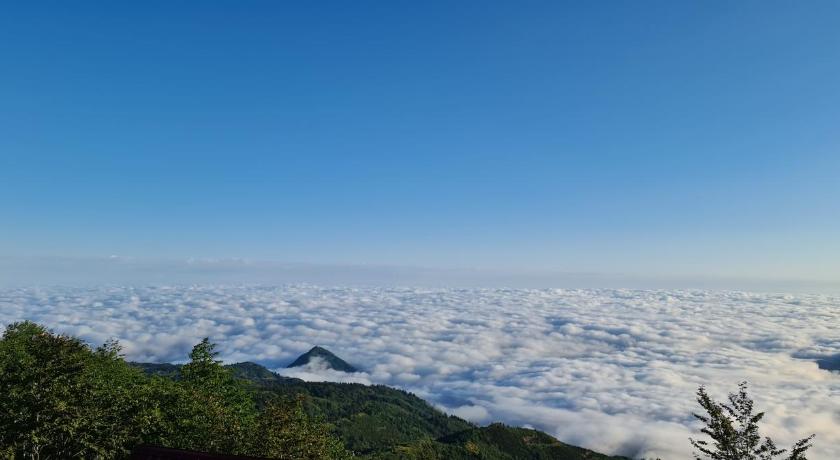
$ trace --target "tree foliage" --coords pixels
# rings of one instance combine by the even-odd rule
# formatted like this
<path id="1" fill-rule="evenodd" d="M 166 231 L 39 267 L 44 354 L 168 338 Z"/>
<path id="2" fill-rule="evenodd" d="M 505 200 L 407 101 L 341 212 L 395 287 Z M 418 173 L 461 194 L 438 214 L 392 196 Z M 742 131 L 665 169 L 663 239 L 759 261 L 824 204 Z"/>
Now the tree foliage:
<path id="1" fill-rule="evenodd" d="M 292 399 L 284 398 L 275 398 L 268 403 L 257 419 L 257 430 L 261 435 L 257 445 L 253 451 L 257 454 L 264 457 L 303 460 L 317 460 L 326 458 L 341 459 L 351 458 L 342 443 L 331 436 L 326 425 L 308 416 L 304 409 L 304 396 L 300 395 Z"/>
<path id="2" fill-rule="evenodd" d="M 217 359 L 214 345 L 207 339 L 196 345 L 190 355 L 191 361 L 183 367 L 180 379 L 148 376 L 124 361 L 118 343 L 111 341 L 94 350 L 78 339 L 53 333 L 31 321 L 8 325 L 0 341 L 0 456 L 13 459 L 84 458 L 125 458 L 136 445 L 143 444 L 229 454 L 255 455 L 274 458 L 345 458 L 349 455 L 340 442 L 319 422 L 308 417 L 300 408 L 300 402 L 276 401 L 260 413 L 246 384 L 232 375 Z M 281 439 L 269 450 L 255 439 Z M 289 457 L 317 449 L 317 456 Z"/>
<path id="3" fill-rule="evenodd" d="M 26 322 L 9 325 L 0 341 L 0 392 L 4 399 L 0 412 L 0 447 L 11 456 L 38 458 L 118 457 L 127 454 L 131 446 L 139 441 L 146 429 L 142 404 L 135 396 L 146 378 L 126 365 L 118 355 L 119 349 L 115 343 L 109 343 L 93 351 L 77 338 L 51 334 L 41 326 Z"/>
<path id="4" fill-rule="evenodd" d="M 779 449 L 769 437 L 760 437 L 758 424 L 764 417 L 764 412 L 754 413 L 754 403 L 747 393 L 747 382 L 741 382 L 738 393 L 729 393 L 728 402 L 718 403 L 711 398 L 703 387 L 698 388 L 697 401 L 707 414 L 693 414 L 706 425 L 701 431 L 710 437 L 712 441 L 690 439 L 691 444 L 698 452 L 693 453 L 696 460 L 770 460 L 778 458 L 787 453 L 786 460 L 806 460 L 805 452 L 811 447 L 810 443 L 814 435 L 802 439 L 796 442 L 790 450 Z"/>

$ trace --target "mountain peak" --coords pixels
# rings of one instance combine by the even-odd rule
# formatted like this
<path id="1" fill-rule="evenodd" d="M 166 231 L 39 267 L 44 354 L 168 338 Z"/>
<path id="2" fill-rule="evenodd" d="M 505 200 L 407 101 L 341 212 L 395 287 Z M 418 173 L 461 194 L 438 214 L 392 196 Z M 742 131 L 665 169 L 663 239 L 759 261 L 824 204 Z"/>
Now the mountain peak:
<path id="1" fill-rule="evenodd" d="M 326 363 L 328 368 L 335 370 L 352 373 L 353 372 L 357 372 L 357 369 L 328 350 L 319 346 L 314 346 L 312 349 L 300 356 L 286 368 L 299 367 L 304 366 L 310 363 L 311 360 L 315 359 L 319 359 Z"/>

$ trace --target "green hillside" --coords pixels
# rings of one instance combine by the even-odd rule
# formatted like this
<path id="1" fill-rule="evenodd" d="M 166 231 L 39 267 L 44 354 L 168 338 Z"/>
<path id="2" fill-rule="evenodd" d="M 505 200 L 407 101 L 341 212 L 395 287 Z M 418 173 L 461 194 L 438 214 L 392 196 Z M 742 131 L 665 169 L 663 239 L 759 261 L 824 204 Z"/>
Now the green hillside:
<path id="1" fill-rule="evenodd" d="M 542 432 L 496 424 L 485 427 L 479 427 L 457 417 L 446 415 L 411 393 L 381 385 L 369 386 L 349 383 L 309 382 L 281 376 L 255 363 L 246 362 L 226 366 L 237 377 L 248 381 L 253 387 L 258 405 L 278 396 L 288 398 L 305 395 L 305 407 L 309 414 L 328 423 L 337 437 L 358 457 L 376 459 L 540 459 L 577 460 L 618 459 L 578 447 L 565 444 Z M 178 378 L 178 366 L 169 364 L 133 363 L 148 373 Z"/>
<path id="2" fill-rule="evenodd" d="M 297 394 L 307 394 L 308 410 L 333 426 L 336 434 L 356 456 L 374 459 L 506 459 L 600 460 L 624 458 L 607 456 L 589 450 L 565 444 L 542 432 L 496 424 L 485 427 L 478 427 L 457 417 L 446 415 L 411 393 L 381 385 L 366 386 L 361 384 L 294 381 L 282 377 L 269 383 L 264 379 L 261 388 L 262 398 L 268 394 L 289 396 Z"/>
<path id="3" fill-rule="evenodd" d="M 364 385 L 352 383 L 312 382 L 281 376 L 258 364 L 245 362 L 225 366 L 237 377 L 250 383 L 258 406 L 278 397 L 289 399 L 303 394 L 305 408 L 311 417 L 322 420 L 330 426 L 333 432 L 356 457 L 374 459 L 472 459 L 503 460 L 524 459 L 585 460 L 620 459 L 625 457 L 611 457 L 564 443 L 540 431 L 495 424 L 479 427 L 457 417 L 445 414 L 409 392 L 381 385 Z M 178 365 L 149 363 L 131 363 L 152 375 L 163 375 L 178 379 Z"/>
<path id="4" fill-rule="evenodd" d="M 305 460 L 345 459 L 353 456 L 327 424 L 308 415 L 302 398 L 266 398 L 258 405 L 255 396 L 255 384 L 237 378 L 217 360 L 214 345 L 205 339 L 192 349 L 189 363 L 182 366 L 165 365 L 141 366 L 146 373 L 122 359 L 118 344 L 112 341 L 94 349 L 76 337 L 55 334 L 32 321 L 7 325 L 0 342 L 0 459 L 70 458 L 125 459 L 137 446 L 148 445 L 202 452 L 268 458 L 289 458 Z M 240 366 L 251 373 L 257 368 Z"/>
<path id="5" fill-rule="evenodd" d="M 443 413 L 409 392 L 383 386 L 304 381 L 280 376 L 253 362 L 222 366 L 214 345 L 206 338 L 193 348 L 187 364 L 126 363 L 114 341 L 94 349 L 75 337 L 54 334 L 43 327 L 28 321 L 9 325 L 0 339 L 0 451 L 0 458 L 89 458 L 126 459 L 136 446 L 147 445 L 211 453 L 308 460 L 360 458 L 375 459 L 539 459 L 575 460 L 608 458 L 590 451 L 568 446 L 543 433 L 496 424 L 483 428 Z"/>
<path id="6" fill-rule="evenodd" d="M 333 425 L 336 433 L 345 443 L 348 448 L 358 454 L 365 455 L 388 451 L 396 446 L 410 444 L 423 439 L 436 439 L 459 431 L 474 428 L 471 424 L 461 419 L 442 413 L 421 399 L 407 392 L 380 385 L 368 386 L 357 384 L 321 382 L 285 382 L 273 385 L 266 389 L 269 394 L 289 396 L 307 394 L 309 412 Z"/>
<path id="7" fill-rule="evenodd" d="M 477 458 L 492 459 L 589 459 L 593 460 L 620 459 L 625 457 L 611 457 L 585 449 L 560 442 L 556 439 L 542 432 L 530 429 L 511 427 L 498 423 L 483 427 L 475 428 L 450 435 L 438 440 L 443 452 L 440 458 L 455 459 L 473 459 Z"/>

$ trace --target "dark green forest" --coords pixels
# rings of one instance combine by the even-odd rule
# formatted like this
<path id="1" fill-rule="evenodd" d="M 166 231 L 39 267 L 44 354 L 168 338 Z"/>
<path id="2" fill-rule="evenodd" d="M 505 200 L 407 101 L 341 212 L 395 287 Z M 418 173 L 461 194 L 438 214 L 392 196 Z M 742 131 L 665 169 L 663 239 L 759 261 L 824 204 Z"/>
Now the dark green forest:
<path id="1" fill-rule="evenodd" d="M 307 416 L 302 399 L 281 395 L 262 398 L 259 408 L 250 385 L 236 377 L 217 360 L 213 344 L 205 340 L 193 347 L 189 363 L 179 368 L 178 379 L 148 375 L 125 361 L 115 341 L 93 349 L 77 338 L 55 334 L 34 323 L 24 322 L 9 325 L 0 340 L 0 393 L 3 399 L 0 408 L 0 456 L 13 459 L 84 458 L 126 458 L 135 446 L 145 444 L 209 452 L 237 454 L 271 458 L 348 458 L 352 456 L 327 425 Z"/>
<path id="2" fill-rule="evenodd" d="M 255 363 L 241 363 L 225 366 L 218 360 L 215 347 L 207 338 L 194 347 L 186 365 L 129 363 L 123 357 L 116 341 L 95 348 L 74 337 L 56 334 L 30 321 L 8 325 L 0 341 L 0 457 L 12 459 L 82 458 L 125 459 L 136 445 L 151 445 L 199 451 L 287 459 L 343 459 L 352 457 L 378 459 L 530 459 L 593 460 L 614 458 L 562 443 L 541 432 L 495 424 L 482 428 L 439 411 L 410 393 L 384 386 L 310 382 L 282 377 Z"/>

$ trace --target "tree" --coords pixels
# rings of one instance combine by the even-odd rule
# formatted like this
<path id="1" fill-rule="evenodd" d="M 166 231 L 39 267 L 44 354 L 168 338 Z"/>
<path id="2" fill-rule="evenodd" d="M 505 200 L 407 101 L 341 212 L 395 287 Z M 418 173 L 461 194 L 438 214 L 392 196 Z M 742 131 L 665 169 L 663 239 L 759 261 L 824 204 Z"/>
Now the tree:
<path id="1" fill-rule="evenodd" d="M 692 414 L 706 425 L 701 432 L 709 436 L 712 441 L 690 439 L 691 444 L 699 453 L 695 452 L 694 457 L 698 460 L 770 460 L 778 458 L 788 452 L 786 449 L 779 449 L 769 437 L 762 438 L 759 433 L 758 424 L 764 417 L 764 412 L 754 413 L 754 404 L 747 394 L 747 382 L 742 382 L 739 386 L 739 393 L 729 393 L 728 403 L 720 403 L 713 401 L 704 388 L 700 387 L 697 393 L 697 401 L 705 411 L 707 415 Z M 784 459 L 789 460 L 806 460 L 805 452 L 811 447 L 810 441 L 814 438 L 813 434 L 796 442 Z"/>
<path id="2" fill-rule="evenodd" d="M 179 398 L 170 402 L 174 410 L 169 418 L 175 430 L 169 437 L 169 446 L 211 452 L 239 454 L 248 453 L 249 435 L 253 430 L 258 412 L 253 399 L 243 382 L 235 378 L 229 369 L 225 368 L 217 358 L 218 354 L 215 350 L 215 345 L 206 338 L 194 346 L 190 354 L 190 362 L 182 367 L 180 380 L 176 385 Z"/>
<path id="3" fill-rule="evenodd" d="M 304 409 L 304 397 L 299 395 L 293 399 L 285 398 L 276 398 L 268 402 L 258 418 L 255 443 L 251 454 L 269 458 L 304 460 L 332 459 L 339 460 L 352 458 L 352 454 L 346 450 L 342 442 L 330 433 L 327 425 L 309 416 Z"/>
<path id="4" fill-rule="evenodd" d="M 78 339 L 68 336 L 53 334 L 45 328 L 31 322 L 9 324 L 0 340 L 0 392 L 3 396 L 3 402 L 0 406 L 0 450 L 6 457 L 39 458 L 112 458 L 126 456 L 133 446 L 140 442 L 143 432 L 136 422 L 144 417 L 144 411 L 132 395 L 146 378 L 122 360 L 116 343 L 109 342 L 95 351 Z"/>

